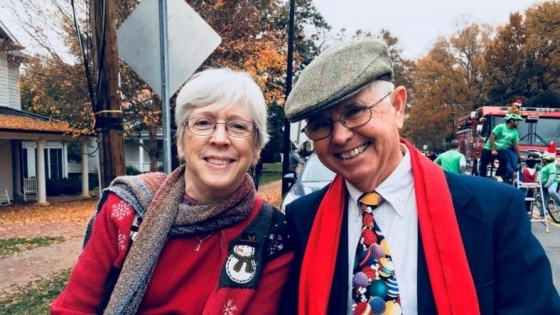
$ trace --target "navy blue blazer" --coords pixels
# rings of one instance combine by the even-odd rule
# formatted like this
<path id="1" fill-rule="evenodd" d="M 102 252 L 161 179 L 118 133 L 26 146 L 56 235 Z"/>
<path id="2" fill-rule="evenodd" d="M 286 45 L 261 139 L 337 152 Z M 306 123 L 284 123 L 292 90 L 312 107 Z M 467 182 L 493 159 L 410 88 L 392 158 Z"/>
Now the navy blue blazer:
<path id="1" fill-rule="evenodd" d="M 543 248 L 531 231 L 531 225 L 525 211 L 523 194 L 519 190 L 512 187 L 489 179 L 445 172 L 466 254 L 476 289 L 481 315 L 495 315 L 560 314 L 560 297 L 552 282 L 551 266 Z M 289 277 L 284 293 L 281 314 L 290 315 L 297 314 L 297 302 L 299 277 L 304 252 L 318 207 L 327 189 L 326 188 L 295 200 L 286 207 L 287 222 L 290 227 L 295 255 L 293 262 L 293 269 Z M 347 215 L 344 219 L 330 297 L 328 302 L 328 314 L 338 315 L 346 314 L 348 290 L 348 264 Z M 418 315 L 437 315 L 434 298 L 429 279 L 421 238 L 419 238 L 418 255 Z"/>

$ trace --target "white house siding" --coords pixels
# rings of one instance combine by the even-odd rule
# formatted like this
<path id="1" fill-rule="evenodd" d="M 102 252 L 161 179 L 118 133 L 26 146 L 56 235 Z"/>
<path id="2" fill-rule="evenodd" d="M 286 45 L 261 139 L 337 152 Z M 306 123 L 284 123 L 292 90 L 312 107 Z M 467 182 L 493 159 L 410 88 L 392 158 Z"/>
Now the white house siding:
<path id="1" fill-rule="evenodd" d="M 8 193 L 11 199 L 13 199 L 13 194 L 12 161 L 11 140 L 0 140 L 0 193 L 4 194 L 4 190 L 8 190 Z"/>
<path id="2" fill-rule="evenodd" d="M 98 162 L 99 164 L 98 152 L 99 151 L 94 148 L 88 148 L 89 155 L 88 156 L 88 173 L 93 174 L 97 174 L 99 169 L 99 167 Z M 81 161 L 80 163 L 72 161 L 68 161 L 68 173 L 71 174 L 77 174 L 81 175 Z"/>
<path id="3" fill-rule="evenodd" d="M 0 53 L 0 106 L 9 106 L 9 95 L 8 89 L 4 88 L 9 85 L 8 84 L 8 68 L 7 55 L 4 53 Z"/>
<path id="4" fill-rule="evenodd" d="M 133 141 L 126 139 L 124 141 L 124 149 L 125 163 L 127 166 L 131 166 L 135 168 L 141 172 L 143 167 L 140 164 L 139 149 L 139 145 Z"/>
<path id="5" fill-rule="evenodd" d="M 129 139 L 124 139 L 125 159 L 125 163 L 127 166 L 131 166 L 135 168 L 141 172 L 148 172 L 150 169 L 150 158 L 148 152 L 143 148 L 135 142 Z M 162 166 L 164 157 L 162 153 L 158 160 L 157 166 Z M 158 148 L 163 149 L 163 140 L 157 140 Z M 144 143 L 147 145 L 149 140 L 143 139 Z"/>
<path id="6" fill-rule="evenodd" d="M 8 100 L 9 98 L 8 106 L 15 109 L 21 110 L 20 88 L 19 75 L 19 65 L 13 64 L 8 64 Z"/>
<path id="7" fill-rule="evenodd" d="M 27 167 L 28 177 L 36 177 L 36 162 L 35 157 L 36 141 L 22 141 L 22 148 L 27 148 L 27 156 L 23 156 L 22 158 L 27 160 Z M 97 173 L 99 168 L 98 163 L 98 156 L 97 151 L 93 152 L 95 149 L 90 147 L 89 149 L 91 153 L 88 159 L 88 173 L 93 174 Z M 65 166 L 69 176 L 75 176 L 75 174 L 81 175 L 82 170 L 81 167 L 81 163 L 77 163 L 69 160 Z M 47 141 L 45 145 L 45 149 L 49 149 L 51 148 L 62 149 L 64 144 L 60 141 Z M 46 169 L 48 173 L 48 157 L 49 156 L 45 155 L 45 159 Z M 67 160 L 67 156 L 63 156 L 62 158 Z M 63 169 L 63 177 L 65 173 Z"/>
<path id="8" fill-rule="evenodd" d="M 27 172 L 28 178 L 32 177 L 36 177 L 36 160 L 35 156 L 36 146 L 36 142 L 32 141 L 22 141 L 22 149 L 27 149 L 27 156 L 24 155 L 21 157 L 27 161 Z"/>

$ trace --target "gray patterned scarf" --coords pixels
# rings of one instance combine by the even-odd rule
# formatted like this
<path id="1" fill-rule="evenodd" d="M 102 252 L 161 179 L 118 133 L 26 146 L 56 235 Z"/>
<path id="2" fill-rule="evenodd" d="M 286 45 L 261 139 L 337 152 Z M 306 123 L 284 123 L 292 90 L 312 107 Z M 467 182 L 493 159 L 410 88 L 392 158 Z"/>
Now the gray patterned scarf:
<path id="1" fill-rule="evenodd" d="M 168 237 L 211 232 L 230 226 L 245 219 L 249 214 L 253 206 L 255 198 L 255 191 L 253 182 L 250 176 L 246 173 L 244 182 L 232 195 L 216 204 L 202 204 L 185 196 L 185 185 L 184 176 L 185 166 L 181 166 L 168 176 L 155 195 L 147 211 L 137 236 L 130 249 L 104 314 L 136 314 L 162 249 Z"/>

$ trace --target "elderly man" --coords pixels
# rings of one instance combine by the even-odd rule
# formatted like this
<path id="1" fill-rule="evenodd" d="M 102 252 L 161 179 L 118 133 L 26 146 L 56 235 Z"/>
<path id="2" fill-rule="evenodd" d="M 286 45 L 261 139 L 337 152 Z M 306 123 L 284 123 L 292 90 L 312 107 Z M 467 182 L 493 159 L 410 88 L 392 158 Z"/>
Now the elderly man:
<path id="1" fill-rule="evenodd" d="M 560 298 L 552 283 L 551 266 L 542 247 L 533 235 L 525 213 L 522 193 L 511 187 L 478 177 L 469 177 L 446 172 L 419 152 L 398 134 L 404 123 L 404 113 L 407 101 L 407 89 L 393 86 L 393 69 L 387 46 L 381 41 L 369 39 L 334 45 L 310 63 L 301 74 L 285 105 L 285 114 L 290 122 L 306 121 L 304 132 L 314 143 L 314 148 L 321 162 L 338 175 L 329 186 L 294 201 L 285 209 L 295 251 L 293 267 L 284 295 L 282 314 L 404 314 L 408 315 L 461 314 L 560 314 Z"/>

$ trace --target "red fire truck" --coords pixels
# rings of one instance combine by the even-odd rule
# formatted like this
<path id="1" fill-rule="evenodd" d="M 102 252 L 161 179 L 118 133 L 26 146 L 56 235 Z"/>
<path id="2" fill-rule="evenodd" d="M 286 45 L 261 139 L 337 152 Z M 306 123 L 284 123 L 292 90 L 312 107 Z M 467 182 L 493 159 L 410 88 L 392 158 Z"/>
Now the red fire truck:
<path id="1" fill-rule="evenodd" d="M 460 150 L 467 158 L 473 170 L 473 174 L 477 176 L 478 164 L 482 150 L 486 141 L 494 127 L 499 124 L 505 122 L 504 117 L 508 111 L 509 107 L 487 106 L 483 106 L 472 112 L 468 115 L 460 118 L 457 122 L 457 126 L 458 130 L 456 136 L 460 143 Z M 535 108 L 521 107 L 519 114 L 525 119 L 519 123 L 518 132 L 520 140 L 519 144 L 520 150 L 525 157 L 530 154 L 534 153 L 539 155 L 547 149 L 551 141 L 556 141 L 560 144 L 560 108 Z M 560 149 L 557 148 L 557 163 L 560 163 Z"/>

